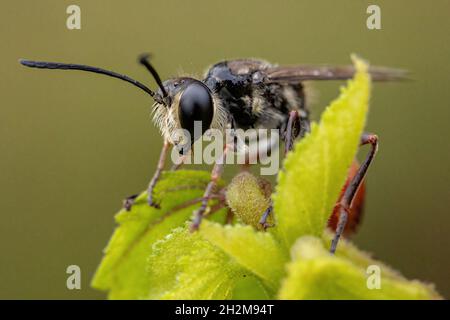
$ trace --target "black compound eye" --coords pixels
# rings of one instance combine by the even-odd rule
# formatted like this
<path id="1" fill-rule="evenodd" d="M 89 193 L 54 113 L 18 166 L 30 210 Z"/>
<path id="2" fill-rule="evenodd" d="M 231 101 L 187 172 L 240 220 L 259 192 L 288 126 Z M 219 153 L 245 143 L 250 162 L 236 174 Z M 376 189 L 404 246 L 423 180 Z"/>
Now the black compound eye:
<path id="1" fill-rule="evenodd" d="M 209 89 L 201 83 L 192 83 L 186 87 L 181 96 L 179 104 L 179 118 L 181 127 L 189 132 L 191 136 L 191 141 L 192 143 L 200 137 L 210 126 L 214 115 L 213 102 Z M 198 129 L 195 133 L 194 126 L 196 121 L 201 122 L 201 133 Z"/>

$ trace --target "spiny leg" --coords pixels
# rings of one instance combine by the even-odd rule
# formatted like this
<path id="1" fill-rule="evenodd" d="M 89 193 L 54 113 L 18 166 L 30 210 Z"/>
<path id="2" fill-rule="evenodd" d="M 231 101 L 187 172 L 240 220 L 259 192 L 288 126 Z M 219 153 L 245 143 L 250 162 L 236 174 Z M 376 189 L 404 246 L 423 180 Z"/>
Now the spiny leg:
<path id="1" fill-rule="evenodd" d="M 258 222 L 264 229 L 265 231 L 268 227 L 272 227 L 272 225 L 269 225 L 267 222 L 269 215 L 272 213 L 273 209 L 273 205 L 271 201 L 270 204 L 267 209 L 266 209 L 261 217 L 260 221 Z"/>
<path id="2" fill-rule="evenodd" d="M 292 150 L 295 138 L 297 137 L 300 131 L 300 118 L 298 110 L 294 110 L 289 112 L 289 116 L 285 132 L 285 155 L 291 150 Z"/>
<path id="3" fill-rule="evenodd" d="M 294 141 L 300 133 L 300 116 L 298 110 L 294 110 L 289 112 L 289 116 L 288 120 L 284 134 L 285 144 L 285 156 L 293 147 Z M 260 219 L 259 224 L 263 226 L 264 229 L 271 226 L 267 224 L 268 217 L 271 214 L 273 210 L 273 206 L 272 201 L 268 208 L 264 212 Z"/>
<path id="4" fill-rule="evenodd" d="M 202 219 L 206 211 L 208 204 L 210 198 L 213 193 L 218 181 L 222 175 L 227 152 L 232 148 L 227 144 L 225 147 L 221 156 L 215 163 L 211 173 L 211 179 L 206 188 L 204 193 L 202 202 L 200 208 L 194 212 L 193 221 L 190 227 L 191 231 L 196 231 L 199 227 Z"/>
<path id="5" fill-rule="evenodd" d="M 129 196 L 123 200 L 123 207 L 126 211 L 130 211 L 135 200 L 138 196 L 140 194 L 134 194 L 130 196 Z"/>
<path id="6" fill-rule="evenodd" d="M 179 160 L 179 162 L 172 165 L 171 170 L 172 171 L 177 171 L 184 163 L 189 156 L 190 158 L 190 151 L 188 154 L 184 155 L 183 154 Z"/>
<path id="7" fill-rule="evenodd" d="M 168 142 L 164 142 L 161 152 L 156 171 L 149 184 L 148 191 L 148 201 L 149 205 L 154 206 L 152 207 L 158 208 L 159 206 L 153 202 L 153 189 L 157 182 L 164 167 L 165 161 L 170 145 Z M 126 198 L 123 202 L 123 208 L 128 211 L 130 211 L 133 205 L 135 200 L 139 194 L 135 194 Z"/>
<path id="8" fill-rule="evenodd" d="M 228 208 L 225 219 L 225 224 L 232 224 L 234 216 L 234 214 L 232 210 L 230 209 L 232 208 Z"/>
<path id="9" fill-rule="evenodd" d="M 361 183 L 352 201 L 351 207 L 348 213 L 346 226 L 345 227 L 342 236 L 349 235 L 355 232 L 359 224 L 363 214 L 364 203 L 365 193 L 365 178 Z M 334 233 L 337 227 L 339 217 L 340 213 L 340 201 L 343 196 L 345 191 L 355 175 L 356 175 L 360 167 L 360 163 L 355 159 L 350 167 L 346 181 L 342 188 L 338 199 L 334 206 L 333 211 L 331 215 L 328 220 L 328 226 Z"/>
<path id="10" fill-rule="evenodd" d="M 377 151 L 378 147 L 378 137 L 373 134 L 364 134 L 361 139 L 361 145 L 371 144 L 371 149 L 362 163 L 357 172 L 345 190 L 343 195 L 339 204 L 340 210 L 339 218 L 334 237 L 331 243 L 330 253 L 334 254 L 336 250 L 338 242 L 345 228 L 347 221 L 348 215 L 352 202 L 357 191 L 362 182 L 367 171 Z"/>
<path id="11" fill-rule="evenodd" d="M 153 198 L 153 190 L 157 182 L 160 177 L 161 173 L 164 168 L 165 162 L 170 146 L 169 142 L 165 141 L 164 142 L 160 155 L 156 170 L 149 184 L 148 189 L 148 198 L 147 200 L 149 205 L 156 208 L 159 208 L 159 204 L 155 203 L 154 199 Z"/>

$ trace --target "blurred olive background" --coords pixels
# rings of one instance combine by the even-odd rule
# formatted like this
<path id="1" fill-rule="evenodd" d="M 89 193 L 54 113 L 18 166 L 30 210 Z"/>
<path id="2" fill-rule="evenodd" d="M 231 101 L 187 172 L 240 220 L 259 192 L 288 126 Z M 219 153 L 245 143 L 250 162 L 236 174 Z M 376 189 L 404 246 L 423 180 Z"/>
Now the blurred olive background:
<path id="1" fill-rule="evenodd" d="M 375 84 L 367 130 L 380 134 L 380 152 L 369 172 L 367 204 L 363 224 L 354 239 L 358 245 L 403 272 L 405 276 L 433 282 L 444 296 L 450 297 L 449 162 L 450 72 L 449 59 L 450 2 L 446 1 L 261 1 L 59 1 L 48 1 L 3 1 L 0 12 L 1 57 L 0 158 L 0 298 L 104 298 L 105 294 L 91 289 L 89 283 L 115 225 L 112 216 L 119 208 L 124 197 L 144 189 L 153 172 L 162 143 L 159 133 L 150 121 L 151 99 L 141 91 L 118 80 L 80 72 L 46 71 L 26 69 L 18 64 L 18 58 L 80 63 L 103 67 L 128 74 L 155 88 L 155 84 L 146 70 L 136 63 L 136 56 L 143 52 L 154 52 L 154 63 L 163 79 L 184 72 L 201 74 L 207 66 L 222 59 L 241 57 L 261 57 L 280 64 L 311 63 L 347 64 L 351 53 L 356 52 L 374 64 L 410 69 L 415 80 L 407 83 Z M 325 105 L 338 94 L 339 82 L 315 84 L 316 102 L 311 107 L 316 120 Z M 72 264 L 80 265 L 82 272 L 82 289 L 70 291 L 66 288 L 66 267 Z M 66 7 L 74 3 L 81 7 L 82 30 L 67 30 L 66 25 Z M 366 8 L 373 3 L 381 6 L 382 30 L 368 30 Z"/>

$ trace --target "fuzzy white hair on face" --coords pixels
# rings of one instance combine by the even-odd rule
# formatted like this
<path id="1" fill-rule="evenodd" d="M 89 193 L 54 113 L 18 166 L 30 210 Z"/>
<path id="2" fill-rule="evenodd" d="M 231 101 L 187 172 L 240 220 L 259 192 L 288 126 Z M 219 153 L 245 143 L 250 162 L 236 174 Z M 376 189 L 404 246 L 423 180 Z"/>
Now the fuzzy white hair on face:
<path id="1" fill-rule="evenodd" d="M 153 122 L 160 131 L 165 141 L 168 141 L 171 145 L 176 145 L 184 143 L 186 137 L 183 137 L 180 133 L 181 126 L 178 113 L 179 107 L 179 101 L 181 96 L 181 92 L 174 97 L 172 104 L 168 107 L 159 103 L 155 103 L 153 106 Z M 210 127 L 204 129 L 215 129 L 223 132 L 228 122 L 228 112 L 223 106 L 217 95 L 213 93 L 212 96 L 213 100 L 214 114 Z"/>

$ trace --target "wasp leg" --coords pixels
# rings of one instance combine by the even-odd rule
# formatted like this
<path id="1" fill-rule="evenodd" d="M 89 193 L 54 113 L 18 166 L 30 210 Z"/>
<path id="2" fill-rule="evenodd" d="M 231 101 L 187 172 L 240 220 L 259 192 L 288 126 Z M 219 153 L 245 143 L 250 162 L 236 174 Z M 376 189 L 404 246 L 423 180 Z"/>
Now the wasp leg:
<path id="1" fill-rule="evenodd" d="M 300 118 L 298 110 L 294 110 L 289 112 L 289 116 L 286 128 L 285 135 L 285 154 L 286 154 L 292 149 L 294 140 L 298 136 L 300 129 Z"/>
<path id="2" fill-rule="evenodd" d="M 132 206 L 133 205 L 136 198 L 137 198 L 139 194 L 135 194 L 130 196 L 129 196 L 123 200 L 123 207 L 126 211 L 130 211 Z"/>
<path id="3" fill-rule="evenodd" d="M 287 124 L 285 130 L 285 155 L 292 149 L 295 138 L 299 135 L 300 131 L 300 118 L 298 110 L 294 110 L 289 112 L 289 116 Z M 264 230 L 272 226 L 267 223 L 268 216 L 272 213 L 273 209 L 273 205 L 274 204 L 270 203 L 269 207 L 266 209 L 260 219 L 259 224 L 263 226 Z"/>
<path id="4" fill-rule="evenodd" d="M 350 235 L 356 231 L 359 225 L 363 215 L 363 211 L 365 198 L 365 178 L 361 183 L 352 201 L 351 207 L 348 213 L 346 226 L 343 232 L 342 236 Z M 357 173 L 360 166 L 360 163 L 355 159 L 352 164 L 349 170 L 347 178 L 342 188 L 338 199 L 334 206 L 333 211 L 331 215 L 328 220 L 328 226 L 334 233 L 337 227 L 340 212 L 340 201 L 342 198 L 347 187 Z"/>
<path id="5" fill-rule="evenodd" d="M 353 200 L 358 189 L 361 184 L 368 169 L 378 149 L 378 137 L 373 134 L 364 134 L 361 139 L 361 145 L 371 144 L 371 149 L 362 163 L 357 172 L 345 190 L 339 204 L 340 212 L 338 221 L 334 237 L 331 243 L 330 253 L 334 254 L 336 250 L 338 242 L 344 230 L 346 225 L 349 212 Z"/>
<path id="6" fill-rule="evenodd" d="M 229 208 L 228 207 L 227 213 L 225 219 L 225 224 L 232 224 L 234 216 L 234 215 L 233 211 Z"/>
<path id="7" fill-rule="evenodd" d="M 272 212 L 273 210 L 273 206 L 272 201 L 267 209 L 266 209 L 261 217 L 260 221 L 258 222 L 264 229 L 265 231 L 268 227 L 272 227 L 272 225 L 268 224 L 267 221 L 269 216 Z"/>
<path id="8" fill-rule="evenodd" d="M 165 162 L 170 146 L 169 142 L 165 141 L 162 148 L 156 170 L 149 184 L 148 189 L 148 198 L 147 200 L 149 205 L 156 208 L 160 208 L 159 204 L 155 203 L 154 199 L 153 198 L 153 190 L 157 182 L 160 177 L 161 173 L 164 168 Z"/>
<path id="9" fill-rule="evenodd" d="M 184 163 L 189 156 L 190 158 L 190 153 L 189 153 L 185 155 L 184 155 L 180 158 L 179 163 L 172 164 L 174 165 L 171 167 L 171 171 L 175 171 L 179 169 Z"/>
<path id="10" fill-rule="evenodd" d="M 159 209 L 159 204 L 154 203 L 153 198 L 153 189 L 157 182 L 159 178 L 164 167 L 165 161 L 170 145 L 168 142 L 164 142 L 164 144 L 160 156 L 158 163 L 157 168 L 149 184 L 148 191 L 148 201 L 149 205 Z M 138 194 L 127 197 L 123 202 L 123 208 L 128 211 L 130 211 Z"/>
<path id="11" fill-rule="evenodd" d="M 225 147 L 221 156 L 215 163 L 211 173 L 211 179 L 206 188 L 202 200 L 203 198 L 200 208 L 195 211 L 194 210 L 193 221 L 190 227 L 191 231 L 196 231 L 199 227 L 202 219 L 207 209 L 209 199 L 213 193 L 219 179 L 222 175 L 227 152 L 230 150 L 230 146 L 227 144 Z"/>

